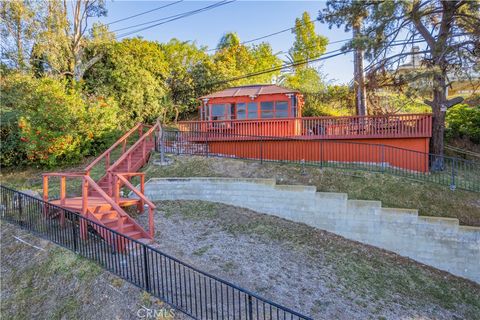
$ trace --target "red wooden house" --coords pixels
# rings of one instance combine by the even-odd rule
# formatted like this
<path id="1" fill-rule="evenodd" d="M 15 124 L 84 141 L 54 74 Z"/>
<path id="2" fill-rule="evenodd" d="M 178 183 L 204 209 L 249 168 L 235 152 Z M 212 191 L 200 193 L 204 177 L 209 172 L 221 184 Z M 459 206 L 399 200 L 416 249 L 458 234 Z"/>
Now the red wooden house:
<path id="1" fill-rule="evenodd" d="M 208 144 L 209 152 L 256 159 L 259 148 L 259 140 L 262 141 L 262 157 L 274 160 L 288 160 L 358 162 L 380 163 L 418 171 L 428 171 L 429 140 L 431 135 L 431 114 L 402 114 L 370 116 L 320 117 L 302 117 L 303 98 L 299 92 L 274 85 L 250 85 L 230 88 L 200 97 L 199 121 L 184 121 L 179 123 L 180 132 L 188 132 L 189 141 Z M 378 146 L 388 146 L 391 154 L 383 154 Z"/>
<path id="2" fill-rule="evenodd" d="M 270 119 L 296 118 L 301 117 L 303 102 L 302 95 L 297 91 L 288 89 L 275 85 L 250 85 L 230 88 L 204 96 L 199 98 L 201 105 L 199 108 L 200 118 L 203 121 L 228 120 L 247 120 Z"/>

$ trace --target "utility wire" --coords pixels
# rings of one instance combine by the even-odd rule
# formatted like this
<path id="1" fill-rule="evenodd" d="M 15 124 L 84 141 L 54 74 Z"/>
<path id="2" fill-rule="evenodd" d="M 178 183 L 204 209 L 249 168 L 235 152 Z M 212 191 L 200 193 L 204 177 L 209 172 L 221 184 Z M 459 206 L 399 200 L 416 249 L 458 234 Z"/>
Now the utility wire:
<path id="1" fill-rule="evenodd" d="M 319 57 L 311 59 L 307 59 L 295 62 L 290 63 L 286 63 L 281 66 L 268 69 L 262 70 L 247 74 L 235 77 L 229 79 L 212 82 L 206 84 L 200 87 L 194 89 L 204 88 L 208 86 L 211 86 L 223 84 L 248 78 L 270 73 L 298 66 L 303 65 L 314 62 L 324 61 L 338 56 L 353 52 L 354 49 L 343 51 L 341 48 L 325 53 Z M 411 42 L 400 40 L 404 42 L 395 43 L 390 46 L 394 46 L 405 45 Z M 183 91 L 189 91 L 187 90 L 180 90 Z"/>
<path id="2" fill-rule="evenodd" d="M 172 6 L 179 3 L 183 2 L 185 0 L 181 0 L 171 3 L 146 11 L 120 19 L 114 21 L 107 24 L 106 25 L 108 26 L 119 22 L 128 20 L 139 16 L 153 12 L 167 7 Z"/>
<path id="3" fill-rule="evenodd" d="M 164 21 L 162 22 L 156 23 L 152 25 L 146 26 L 146 27 L 131 31 L 117 36 L 119 38 L 125 37 L 151 28 L 155 27 L 177 20 L 184 18 L 206 11 L 211 10 L 218 7 L 229 4 L 237 0 L 224 0 L 214 4 L 194 10 L 167 17 L 156 20 L 154 21 Z M 117 32 L 121 30 L 128 29 L 142 25 L 148 24 L 153 21 L 146 23 L 125 28 L 120 29 L 113 32 Z"/>

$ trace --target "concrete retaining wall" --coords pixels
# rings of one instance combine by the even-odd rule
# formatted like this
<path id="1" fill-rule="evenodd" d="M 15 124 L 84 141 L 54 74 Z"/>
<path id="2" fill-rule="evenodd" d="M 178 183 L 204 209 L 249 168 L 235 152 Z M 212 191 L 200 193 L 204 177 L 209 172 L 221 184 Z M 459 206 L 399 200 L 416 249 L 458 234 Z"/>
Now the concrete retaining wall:
<path id="1" fill-rule="evenodd" d="M 382 208 L 381 201 L 348 200 L 347 194 L 316 192 L 315 186 L 277 185 L 273 179 L 194 178 L 160 178 L 149 180 L 146 184 L 146 196 L 152 200 L 200 200 L 218 202 L 241 207 L 299 222 L 340 235 L 346 238 L 386 249 L 426 264 L 472 280 L 480 284 L 480 227 L 459 226 L 458 219 L 417 216 L 419 211 L 410 209 Z"/>

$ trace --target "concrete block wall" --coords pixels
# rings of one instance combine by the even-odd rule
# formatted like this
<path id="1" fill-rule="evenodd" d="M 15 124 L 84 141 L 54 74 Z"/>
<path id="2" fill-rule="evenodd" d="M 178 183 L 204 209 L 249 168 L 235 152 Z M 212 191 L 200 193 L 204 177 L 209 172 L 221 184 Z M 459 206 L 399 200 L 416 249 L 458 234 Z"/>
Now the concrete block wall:
<path id="1" fill-rule="evenodd" d="M 302 223 L 340 235 L 346 238 L 389 250 L 431 266 L 480 283 L 480 227 L 459 226 L 458 219 L 418 216 L 418 210 L 394 208 L 383 208 L 380 201 L 349 200 L 347 194 L 318 192 L 314 186 L 285 185 L 277 185 L 274 179 L 196 178 L 157 178 L 147 181 L 145 188 L 147 197 L 151 200 L 199 200 L 217 202 L 242 207 Z"/>

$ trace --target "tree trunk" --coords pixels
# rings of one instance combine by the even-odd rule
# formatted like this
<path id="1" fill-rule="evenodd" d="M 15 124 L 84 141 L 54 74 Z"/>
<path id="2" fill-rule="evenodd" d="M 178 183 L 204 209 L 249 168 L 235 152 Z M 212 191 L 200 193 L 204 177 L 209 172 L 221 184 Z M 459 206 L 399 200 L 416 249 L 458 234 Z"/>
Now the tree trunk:
<path id="1" fill-rule="evenodd" d="M 430 140 L 430 152 L 434 155 L 431 160 L 431 170 L 434 171 L 444 170 L 444 160 L 443 158 L 444 150 L 445 117 L 447 108 L 446 85 L 446 76 L 444 71 L 442 74 L 436 75 L 434 78 L 433 100 L 431 104 L 433 117 L 432 122 L 432 136 Z"/>
<path id="2" fill-rule="evenodd" d="M 363 64 L 364 56 L 364 51 L 360 48 L 356 48 L 354 54 L 354 80 L 355 102 L 357 113 L 357 115 L 362 116 L 366 115 L 366 94 L 364 72 Z M 361 21 L 353 26 L 353 37 L 356 38 L 360 33 Z"/>

